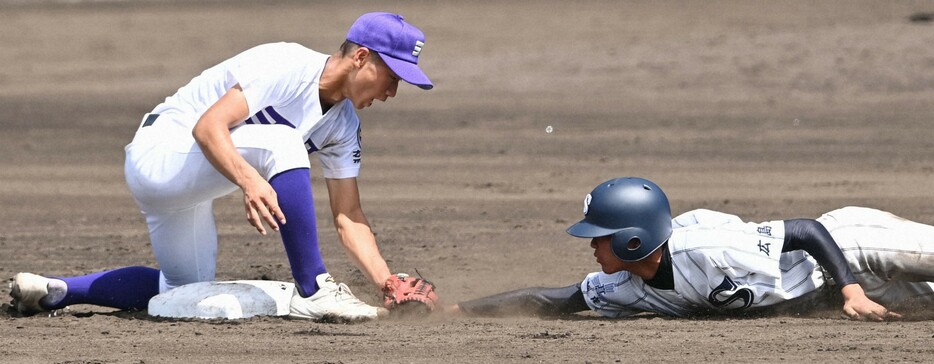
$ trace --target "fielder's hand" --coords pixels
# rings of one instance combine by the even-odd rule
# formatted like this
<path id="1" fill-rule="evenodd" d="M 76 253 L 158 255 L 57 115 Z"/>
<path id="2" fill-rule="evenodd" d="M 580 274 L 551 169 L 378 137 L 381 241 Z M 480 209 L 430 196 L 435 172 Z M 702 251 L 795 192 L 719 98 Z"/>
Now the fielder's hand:
<path id="1" fill-rule="evenodd" d="M 279 231 L 279 224 L 286 224 L 285 217 L 278 204 L 277 195 L 271 185 L 257 174 L 258 178 L 254 178 L 247 183 L 241 186 L 244 198 L 244 202 L 247 218 L 251 225 L 255 227 L 259 233 L 266 236 L 266 230 L 263 224 L 264 222 L 270 226 L 274 231 Z"/>

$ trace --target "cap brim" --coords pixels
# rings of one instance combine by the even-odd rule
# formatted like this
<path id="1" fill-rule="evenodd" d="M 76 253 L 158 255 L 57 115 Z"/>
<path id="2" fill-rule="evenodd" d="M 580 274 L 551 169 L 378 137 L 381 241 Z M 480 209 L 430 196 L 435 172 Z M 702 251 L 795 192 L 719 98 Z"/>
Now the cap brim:
<path id="1" fill-rule="evenodd" d="M 405 81 L 422 89 L 429 90 L 433 88 L 433 84 L 430 80 L 418 66 L 412 63 L 405 61 L 396 59 L 390 56 L 384 54 L 380 54 L 381 58 L 398 77 Z"/>
<path id="2" fill-rule="evenodd" d="M 590 223 L 585 220 L 581 220 L 581 221 L 569 227 L 566 231 L 569 234 L 576 237 L 585 238 L 590 238 L 601 237 L 611 235 L 619 231 L 618 229 L 608 229 Z"/>

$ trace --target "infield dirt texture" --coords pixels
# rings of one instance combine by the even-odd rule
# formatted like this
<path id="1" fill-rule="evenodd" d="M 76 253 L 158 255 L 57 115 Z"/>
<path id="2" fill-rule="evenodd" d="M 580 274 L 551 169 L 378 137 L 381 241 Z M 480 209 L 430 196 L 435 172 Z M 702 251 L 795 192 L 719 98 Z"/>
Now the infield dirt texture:
<path id="1" fill-rule="evenodd" d="M 597 182 L 627 174 L 653 179 L 667 191 L 675 214 L 702 207 L 736 214 L 748 221 L 810 217 L 847 205 L 873 206 L 922 223 L 934 225 L 934 24 L 908 20 L 913 14 L 934 12 L 933 2 L 809 1 L 781 2 L 575 2 L 567 1 L 371 2 L 343 5 L 282 1 L 256 5 L 246 2 L 0 2 L 0 275 L 5 279 L 22 270 L 57 276 L 80 274 L 129 265 L 155 266 L 145 224 L 122 179 L 123 147 L 130 141 L 142 115 L 205 68 L 256 44 L 291 40 L 323 52 L 334 52 L 352 21 L 364 11 L 400 12 L 428 34 L 421 65 L 437 86 L 429 93 L 401 84 L 396 98 L 362 112 L 364 163 L 360 180 L 363 203 L 385 256 L 395 271 L 420 272 L 437 283 L 441 297 L 450 303 L 526 286 L 566 286 L 599 269 L 586 240 L 568 237 L 563 229 L 581 217 L 582 198 Z M 587 315 L 571 318 L 432 319 L 414 322 L 387 321 L 348 325 L 265 318 L 231 322 L 154 320 L 145 315 L 77 305 L 64 317 L 16 317 L 6 305 L 0 313 L 0 362 L 114 363 L 205 362 L 417 362 L 594 362 L 931 362 L 934 358 L 934 327 L 930 308 L 911 313 L 908 321 L 887 323 L 849 322 L 833 310 L 771 318 L 678 320 L 649 315 L 613 320 Z M 245 221 L 239 193 L 216 202 L 220 244 L 217 279 L 291 279 L 279 236 L 260 237 Z M 315 157 L 313 175 L 322 247 L 329 270 L 369 303 L 378 299 L 343 253 L 330 220 L 327 196 Z"/>

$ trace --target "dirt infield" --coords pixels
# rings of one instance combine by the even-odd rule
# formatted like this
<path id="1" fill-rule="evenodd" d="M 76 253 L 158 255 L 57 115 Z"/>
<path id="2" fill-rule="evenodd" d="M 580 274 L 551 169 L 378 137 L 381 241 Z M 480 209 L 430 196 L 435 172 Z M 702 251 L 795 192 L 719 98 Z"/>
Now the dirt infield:
<path id="1" fill-rule="evenodd" d="M 363 203 L 389 265 L 397 271 L 419 271 L 439 284 L 441 297 L 452 302 L 522 287 L 567 285 L 598 269 L 587 241 L 568 237 L 563 230 L 580 216 L 582 198 L 597 182 L 623 174 L 651 178 L 667 190 L 675 213 L 702 207 L 733 213 L 751 221 L 814 216 L 847 205 L 873 206 L 919 222 L 934 224 L 934 47 L 934 25 L 913 14 L 934 12 L 931 2 L 809 1 L 781 2 L 534 2 L 396 2 L 335 5 L 294 2 L 145 2 L 29 3 L 0 0 L 0 216 L 0 278 L 24 271 L 55 275 L 80 274 L 129 265 L 155 266 L 144 222 L 122 180 L 123 146 L 129 142 L 142 115 L 203 69 L 258 43 L 293 40 L 325 53 L 336 49 L 352 21 L 364 11 L 386 10 L 402 13 L 428 35 L 421 62 L 437 88 L 428 92 L 401 86 L 397 98 L 361 113 L 365 161 L 360 180 Z M 834 310 L 772 318 L 676 320 L 650 315 L 615 321 L 587 315 L 572 318 L 432 319 L 414 322 L 386 321 L 344 326 L 265 317 L 235 322 L 155 320 L 145 315 L 78 305 L 61 317 L 15 317 L 7 307 L 0 312 L 0 361 L 78 363 L 226 362 L 574 362 L 933 361 L 934 333 L 930 309 L 915 312 L 904 322 L 866 323 L 843 321 Z M 279 237 L 260 237 L 243 219 L 238 195 L 217 201 L 220 244 L 218 279 L 291 279 Z M 377 298 L 340 249 L 331 221 L 320 169 L 312 168 L 323 251 L 330 271 L 369 303 Z"/>

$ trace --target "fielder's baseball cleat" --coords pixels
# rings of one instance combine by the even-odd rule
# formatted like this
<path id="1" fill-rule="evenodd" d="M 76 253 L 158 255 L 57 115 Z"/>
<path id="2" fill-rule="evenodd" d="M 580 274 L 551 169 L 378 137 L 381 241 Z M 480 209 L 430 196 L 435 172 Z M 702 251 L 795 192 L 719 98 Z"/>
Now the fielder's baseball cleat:
<path id="1" fill-rule="evenodd" d="M 13 277 L 13 281 L 10 285 L 11 290 L 10 295 L 13 299 L 12 305 L 16 310 L 25 315 L 48 311 L 40 305 L 40 300 L 48 294 L 48 284 L 51 279 L 30 273 L 18 273 Z"/>
<path id="2" fill-rule="evenodd" d="M 309 297 L 300 297 L 297 287 L 291 299 L 289 317 L 318 320 L 350 321 L 351 322 L 371 320 L 385 314 L 385 309 L 371 306 L 356 298 L 351 291 L 345 284 L 335 282 L 331 275 L 326 272 L 315 277 L 320 288 L 315 294 Z"/>

